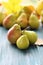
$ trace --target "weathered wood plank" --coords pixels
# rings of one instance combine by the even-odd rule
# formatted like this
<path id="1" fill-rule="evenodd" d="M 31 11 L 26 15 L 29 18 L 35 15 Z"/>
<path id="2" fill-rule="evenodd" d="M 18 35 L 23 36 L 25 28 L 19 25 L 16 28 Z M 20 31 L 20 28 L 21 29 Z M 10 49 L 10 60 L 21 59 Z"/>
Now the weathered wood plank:
<path id="1" fill-rule="evenodd" d="M 26 50 L 19 50 L 16 46 L 12 46 L 9 41 L 8 41 L 6 36 L 7 34 L 7 30 L 2 27 L 0 27 L 0 65 L 43 65 L 43 46 L 29 46 L 31 47 Z M 41 30 L 40 28 L 38 32 L 37 32 L 39 37 L 43 39 L 43 28 L 41 28 Z"/>

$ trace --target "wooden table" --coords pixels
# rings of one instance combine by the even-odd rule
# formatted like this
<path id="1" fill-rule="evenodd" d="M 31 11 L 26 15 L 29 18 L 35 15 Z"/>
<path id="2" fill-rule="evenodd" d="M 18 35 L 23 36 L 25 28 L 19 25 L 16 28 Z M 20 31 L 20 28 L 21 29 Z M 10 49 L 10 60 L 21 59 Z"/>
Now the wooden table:
<path id="1" fill-rule="evenodd" d="M 15 46 L 11 45 L 9 41 L 7 39 L 7 31 L 9 30 L 4 29 L 6 28 L 0 27 L 0 65 L 43 65 L 43 46 L 31 46 L 26 50 L 20 50 Z M 43 39 L 43 27 L 40 27 L 38 31 L 36 31 L 38 35 L 38 37 Z"/>

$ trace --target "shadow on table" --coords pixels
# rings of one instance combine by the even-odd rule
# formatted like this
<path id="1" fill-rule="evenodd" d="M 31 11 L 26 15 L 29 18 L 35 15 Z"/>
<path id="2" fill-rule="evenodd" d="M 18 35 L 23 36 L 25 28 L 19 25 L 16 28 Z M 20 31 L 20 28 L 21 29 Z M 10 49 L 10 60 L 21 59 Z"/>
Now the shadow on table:
<path id="1" fill-rule="evenodd" d="M 16 45 L 11 45 L 12 48 L 15 49 L 20 52 L 24 54 L 26 53 L 30 53 L 32 49 L 33 50 L 37 50 L 37 46 L 35 45 L 30 45 L 27 49 L 23 50 L 25 49 L 18 49 Z"/>

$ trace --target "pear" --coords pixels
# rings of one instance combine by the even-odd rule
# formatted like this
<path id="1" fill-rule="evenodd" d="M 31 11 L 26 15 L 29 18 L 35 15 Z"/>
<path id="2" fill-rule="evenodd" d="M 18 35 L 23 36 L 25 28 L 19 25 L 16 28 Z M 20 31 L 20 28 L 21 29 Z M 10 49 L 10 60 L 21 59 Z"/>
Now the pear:
<path id="1" fill-rule="evenodd" d="M 34 11 L 35 11 L 35 9 L 33 5 L 28 5 L 30 6 L 24 6 L 24 9 L 25 13 L 30 14 Z"/>
<path id="2" fill-rule="evenodd" d="M 31 13 L 35 15 L 36 15 L 38 19 L 40 19 L 40 15 L 38 14 L 36 10 Z"/>
<path id="3" fill-rule="evenodd" d="M 21 27 L 22 28 L 26 28 L 28 24 L 27 17 L 25 13 L 23 13 L 18 17 L 17 21 L 17 25 L 18 23 Z"/>
<path id="4" fill-rule="evenodd" d="M 6 15 L 4 13 L 0 12 L 0 24 L 1 26 L 3 22 L 3 18 L 4 19 Z"/>
<path id="5" fill-rule="evenodd" d="M 7 15 L 3 21 L 3 26 L 8 29 L 12 27 L 16 22 L 15 21 L 16 18 L 14 14 L 11 14 Z"/>
<path id="6" fill-rule="evenodd" d="M 43 0 L 39 0 L 38 4 L 36 8 L 37 13 L 40 15 L 41 15 L 41 11 L 43 10 Z"/>
<path id="7" fill-rule="evenodd" d="M 29 46 L 29 41 L 26 35 L 23 35 L 19 37 L 16 43 L 17 47 L 20 49 L 27 49 Z"/>
<path id="8" fill-rule="evenodd" d="M 43 9 L 41 12 L 41 21 L 43 25 Z"/>
<path id="9" fill-rule="evenodd" d="M 39 28 L 39 24 L 40 24 L 38 19 L 36 15 L 35 14 L 31 14 L 29 20 L 29 24 L 32 29 L 38 29 Z"/>
<path id="10" fill-rule="evenodd" d="M 7 37 L 9 41 L 13 44 L 15 44 L 17 40 L 21 35 L 21 30 L 20 25 L 16 24 L 12 26 L 9 30 L 7 34 Z"/>
<path id="11" fill-rule="evenodd" d="M 32 12 L 36 10 L 35 9 L 33 5 L 28 5 L 30 6 L 24 6 L 24 8 L 23 9 L 27 16 L 28 21 L 29 19 L 29 18 Z"/>
<path id="12" fill-rule="evenodd" d="M 26 30 L 22 31 L 22 34 L 28 35 L 27 36 L 29 40 L 30 44 L 34 44 L 37 40 L 37 36 L 36 32 L 32 31 L 29 31 Z"/>

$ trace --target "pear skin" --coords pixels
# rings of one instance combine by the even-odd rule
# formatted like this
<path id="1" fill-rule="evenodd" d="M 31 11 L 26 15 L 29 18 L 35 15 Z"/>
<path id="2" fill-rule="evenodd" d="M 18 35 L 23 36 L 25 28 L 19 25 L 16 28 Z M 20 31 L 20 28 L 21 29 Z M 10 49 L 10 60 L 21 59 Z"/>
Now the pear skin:
<path id="1" fill-rule="evenodd" d="M 3 20 L 6 16 L 7 15 L 1 12 L 0 13 L 0 25 L 4 24 L 3 23 Z"/>
<path id="2" fill-rule="evenodd" d="M 43 25 L 43 9 L 41 12 L 41 22 Z"/>
<path id="3" fill-rule="evenodd" d="M 16 43 L 17 47 L 20 49 L 27 49 L 29 46 L 29 41 L 26 35 L 23 35 L 19 37 Z"/>
<path id="4" fill-rule="evenodd" d="M 22 28 L 26 28 L 28 24 L 27 17 L 25 13 L 23 13 L 18 17 L 17 21 L 17 25 L 18 23 L 21 27 Z"/>
<path id="5" fill-rule="evenodd" d="M 32 29 L 38 29 L 40 24 L 40 23 L 37 16 L 35 14 L 31 14 L 29 20 L 29 24 Z"/>
<path id="6" fill-rule="evenodd" d="M 37 40 L 38 37 L 37 36 L 36 32 L 32 31 L 29 31 L 26 30 L 22 31 L 22 34 L 28 35 L 27 36 L 29 40 L 30 44 L 34 44 Z"/>
<path id="7" fill-rule="evenodd" d="M 3 21 L 3 26 L 8 29 L 12 27 L 15 23 L 15 18 L 14 14 L 9 14 L 8 17 L 7 15 Z"/>
<path id="8" fill-rule="evenodd" d="M 36 8 L 37 13 L 40 15 L 41 15 L 41 11 L 43 10 L 43 0 L 40 0 L 38 3 L 37 7 Z"/>
<path id="9" fill-rule="evenodd" d="M 9 30 L 7 34 L 7 37 L 9 41 L 13 44 L 15 44 L 17 40 L 21 35 L 21 29 L 19 25 L 17 24 L 16 24 L 12 26 Z"/>

